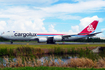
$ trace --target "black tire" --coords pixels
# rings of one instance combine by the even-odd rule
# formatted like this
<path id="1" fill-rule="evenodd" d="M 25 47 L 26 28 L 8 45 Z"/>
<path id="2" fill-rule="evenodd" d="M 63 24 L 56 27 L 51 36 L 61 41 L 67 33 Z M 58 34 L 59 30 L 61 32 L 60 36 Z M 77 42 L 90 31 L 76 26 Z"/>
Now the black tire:
<path id="1" fill-rule="evenodd" d="M 12 40 L 10 43 L 13 44 Z"/>
<path id="2" fill-rule="evenodd" d="M 55 41 L 47 41 L 47 44 L 55 44 Z"/>

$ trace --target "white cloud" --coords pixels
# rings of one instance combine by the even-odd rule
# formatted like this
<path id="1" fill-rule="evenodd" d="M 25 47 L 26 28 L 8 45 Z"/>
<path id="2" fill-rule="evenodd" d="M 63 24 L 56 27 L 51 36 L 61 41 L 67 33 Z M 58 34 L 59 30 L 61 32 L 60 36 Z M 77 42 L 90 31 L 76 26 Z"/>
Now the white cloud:
<path id="1" fill-rule="evenodd" d="M 19 20 L 15 20 L 12 25 L 13 26 L 9 26 L 11 30 L 16 30 L 29 31 L 38 32 L 36 31 L 42 32 L 46 32 L 46 30 L 44 26 L 42 25 L 44 25 L 43 20 L 44 19 L 37 19 L 32 21 L 30 20 L 25 20 L 23 21 Z M 11 24 L 10 22 L 9 24 Z"/>
<path id="2" fill-rule="evenodd" d="M 41 10 L 28 9 L 30 8 L 28 7 L 9 7 L 9 8 L 5 10 L 6 9 L 1 9 L 0 12 L 1 10 L 0 18 L 9 18 L 13 20 L 17 20 L 22 19 L 20 20 L 27 19 L 31 19 L 42 18 L 47 15 L 46 14 L 46 13 Z"/>
<path id="3" fill-rule="evenodd" d="M 105 28 L 102 28 L 101 31 L 105 31 Z"/>
<path id="4" fill-rule="evenodd" d="M 101 29 L 102 33 L 97 36 L 101 37 L 104 37 L 105 40 L 105 28 L 103 28 Z"/>
<path id="5" fill-rule="evenodd" d="M 56 32 L 58 31 L 54 29 L 54 25 L 51 24 L 49 27 L 49 32 Z"/>
<path id="6" fill-rule="evenodd" d="M 28 9 L 26 6 L 25 8 L 19 7 L 11 7 L 13 8 L 9 8 L 5 10 L 6 9 L 2 9 L 1 12 L 3 13 L 0 13 L 0 18 L 2 18 L 7 19 L 3 22 L 2 20 L 1 24 L 2 23 L 6 22 L 4 23 L 6 24 L 1 26 L 0 24 L 1 28 L 0 26 L 0 29 L 2 29 L 2 31 L 14 30 L 18 30 L 22 31 L 20 30 L 29 31 L 35 31 L 33 32 L 37 31 L 42 32 L 46 32 L 46 29 L 45 29 L 43 21 L 44 21 L 43 16 L 43 12 L 38 10 L 34 10 Z"/>
<path id="7" fill-rule="evenodd" d="M 0 21 L 0 31 L 7 29 L 6 28 L 6 22 L 4 21 Z"/>
<path id="8" fill-rule="evenodd" d="M 105 37 L 105 35 L 102 33 L 98 34 L 95 36 L 100 37 Z"/>
<path id="9" fill-rule="evenodd" d="M 86 17 L 80 20 L 80 25 L 81 27 L 85 27 L 89 25 L 89 24 L 95 20 L 99 20 L 97 21 L 102 22 L 103 20 L 104 19 L 97 17 L 99 16 L 95 16 L 91 17 Z"/>
<path id="10" fill-rule="evenodd" d="M 61 14 L 56 18 L 59 18 L 65 20 L 71 19 L 76 20 L 78 20 L 82 18 L 79 16 L 75 16 L 63 14 Z"/>
<path id="11" fill-rule="evenodd" d="M 58 4 L 50 7 L 42 8 L 41 9 L 47 12 L 53 12 L 51 13 L 60 12 L 75 13 L 84 13 L 92 11 L 91 12 L 93 11 L 94 12 L 98 10 L 102 9 L 102 7 L 105 7 L 105 1 L 99 0 L 91 0 L 93 1 L 89 0 L 89 1 L 83 2 L 83 1 L 76 3 L 72 4 L 66 3 Z"/>
<path id="12" fill-rule="evenodd" d="M 0 12 L 0 18 L 4 18 L 8 20 L 5 20 L 8 25 L 6 25 L 7 28 L 4 30 L 3 29 L 5 26 L 2 27 L 3 32 L 4 31 L 7 30 L 5 31 L 12 30 L 20 30 L 24 31 L 22 30 L 27 31 L 33 31 L 36 32 L 34 31 L 45 32 L 49 31 L 52 32 L 58 32 L 54 29 L 54 25 L 49 26 L 52 28 L 48 28 L 51 30 L 46 30 L 44 26 L 44 22 L 43 24 L 44 19 L 42 18 L 47 17 L 58 17 L 61 15 L 59 13 L 58 15 L 49 13 L 48 14 L 42 10 L 30 9 L 27 7 L 12 7 L 10 8 L 9 6 L 9 8 L 5 10 L 5 9 L 0 10 L 1 14 Z M 64 21 L 66 17 L 67 20 L 68 19 L 73 19 L 73 16 L 69 16 L 69 17 L 66 15 L 64 19 L 63 17 Z M 76 17 L 75 15 L 74 19 L 78 18 L 80 17 Z M 63 16 L 60 17 L 62 19 L 61 17 Z"/>
<path id="13" fill-rule="evenodd" d="M 80 29 L 78 25 L 74 25 L 76 26 L 71 26 L 71 30 L 69 30 L 69 34 L 76 34 L 80 32 L 79 29 Z"/>
<path id="14" fill-rule="evenodd" d="M 57 0 L 0 0 L 0 5 L 25 5 L 25 4 L 38 6 L 44 6 L 49 5 L 53 3 L 59 1 Z"/>
<path id="15" fill-rule="evenodd" d="M 92 1 L 103 1 L 101 0 L 73 0 L 71 1 L 78 2 L 76 1 L 81 2 Z"/>
<path id="16" fill-rule="evenodd" d="M 105 37 L 100 37 L 100 39 L 104 39 L 105 41 Z"/>
<path id="17" fill-rule="evenodd" d="M 63 3 L 54 5 L 49 7 L 41 7 L 31 6 L 32 8 L 26 6 L 22 7 L 14 6 L 16 7 L 12 6 L 8 7 L 4 10 L 5 9 L 1 9 L 0 12 L 1 13 L 0 17 L 9 18 L 11 17 L 11 19 L 16 19 L 16 17 L 18 21 L 18 18 L 22 18 L 20 19 L 24 18 L 25 19 L 30 18 L 34 18 L 34 19 L 38 17 L 39 18 L 48 17 L 52 17 L 56 18 L 54 17 L 65 20 L 72 19 L 77 19 L 77 20 L 81 19 L 81 17 L 76 15 L 76 16 L 69 15 L 67 14 L 76 13 L 85 13 L 90 11 L 93 12 L 91 11 L 96 12 L 98 10 L 103 8 L 104 6 L 105 8 L 105 1 L 100 0 L 102 1 L 96 0 L 98 1 L 91 0 L 93 1 L 88 0 L 90 1 L 75 3 L 71 4 L 67 3 Z M 0 0 L 0 3 L 5 2 L 3 3 L 8 2 L 13 2 L 11 1 L 15 2 L 20 3 L 22 2 L 19 0 L 7 0 L 9 1 L 5 0 Z M 34 3 L 35 2 L 43 3 L 43 0 L 31 0 L 30 2 Z M 51 0 L 44 0 L 45 4 L 46 2 L 50 2 L 54 3 L 52 2 L 56 2 L 59 0 L 53 0 L 55 1 Z M 22 0 L 24 4 L 24 1 L 28 2 L 26 0 Z M 27 17 L 22 17 L 25 16 Z"/>
<path id="18" fill-rule="evenodd" d="M 40 19 L 34 20 L 34 22 L 32 21 L 31 20 L 29 21 L 29 20 L 24 20 L 25 21 L 15 20 L 15 21 L 9 21 L 9 22 L 7 22 L 8 23 L 8 25 L 5 23 L 5 25 L 0 26 L 2 28 L 2 31 L 9 31 L 9 30 L 14 30 L 14 31 L 17 30 L 18 31 L 46 32 L 46 30 L 45 27 L 43 26 L 44 24 L 43 24 L 43 20 Z M 13 22 L 11 23 L 11 22 Z M 1 24 L 1 23 L 0 23 Z M 13 23 L 13 24 L 12 24 Z M 6 28 L 5 28 L 6 27 Z"/>
<path id="19" fill-rule="evenodd" d="M 71 28 L 73 31 L 74 32 L 78 33 L 79 31 L 79 26 L 77 25 L 75 26 L 71 26 Z"/>

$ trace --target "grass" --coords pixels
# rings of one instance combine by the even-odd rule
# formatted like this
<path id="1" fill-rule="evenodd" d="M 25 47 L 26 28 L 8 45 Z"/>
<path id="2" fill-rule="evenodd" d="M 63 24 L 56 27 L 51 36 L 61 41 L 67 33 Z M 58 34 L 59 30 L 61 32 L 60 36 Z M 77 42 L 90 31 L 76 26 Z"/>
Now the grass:
<path id="1" fill-rule="evenodd" d="M 12 68 L 1 68 L 0 70 L 105 70 L 104 68 L 97 69 L 95 68 L 71 68 L 59 67 L 46 67 L 40 66 L 42 67 L 24 67 Z"/>
<path id="2" fill-rule="evenodd" d="M 70 47 L 72 46 L 74 45 L 71 45 L 0 45 L 0 55 L 1 57 L 4 56 L 9 56 L 10 57 L 15 56 L 13 57 L 22 56 L 27 56 L 34 57 L 32 56 L 36 57 L 40 54 L 41 55 L 46 53 L 44 52 L 47 51 L 47 55 L 48 54 L 52 55 L 51 54 L 57 55 L 70 54 L 78 56 L 77 55 L 79 56 L 77 57 L 86 57 L 91 59 L 94 60 L 99 58 L 99 56 L 91 52 L 91 50 L 87 49 L 91 46 L 93 45 L 88 45 L 90 46 L 86 48 L 85 46 L 87 45 L 77 45 L 79 46 L 83 46 L 81 47 L 77 47 L 75 44 L 74 47 Z M 50 47 L 50 49 L 47 49 L 45 50 L 41 47 L 43 46 L 45 47 L 46 46 L 46 48 Z M 40 46 L 40 47 L 36 47 L 36 46 Z M 64 48 L 67 47 L 68 47 L 70 48 Z M 65 46 L 63 47 L 61 46 Z M 51 47 L 52 46 L 54 47 Z"/>
<path id="3" fill-rule="evenodd" d="M 30 47 L 37 48 L 47 49 L 51 49 L 55 47 L 65 48 L 69 49 L 70 48 L 75 48 L 88 47 L 98 47 L 99 46 L 104 47 L 105 45 L 105 44 L 90 44 L 76 45 L 58 45 L 60 44 L 56 45 L 51 45 L 53 44 L 49 45 L 29 45 Z M 17 45 L 11 44 L 13 45 L 9 44 L 0 44 L 0 50 L 1 48 L 5 48 L 12 49 L 17 48 L 21 46 L 25 46 L 29 44 L 23 45 Z"/>
<path id="4" fill-rule="evenodd" d="M 78 48 L 77 50 L 76 48 L 68 49 L 67 53 L 70 54 L 74 55 L 78 57 L 85 57 L 90 59 L 95 60 L 99 58 L 99 55 L 95 54 L 90 50 L 86 47 L 86 49 Z"/>
<path id="5" fill-rule="evenodd" d="M 83 57 L 89 58 L 90 59 L 95 60 L 99 58 L 100 58 L 98 54 L 94 54 L 91 50 L 86 47 L 84 48 L 86 49 L 80 48 L 75 48 L 65 49 L 58 47 L 54 47 L 54 48 L 49 50 L 48 53 L 48 54 L 52 55 L 50 54 L 54 55 L 52 54 L 57 55 L 63 55 L 68 54 L 72 56 Z"/>
<path id="6" fill-rule="evenodd" d="M 52 70 L 53 70 L 53 67 L 51 66 L 54 66 L 54 70 L 57 69 L 59 69 L 59 67 L 74 67 L 73 69 L 75 70 L 76 69 L 78 70 L 77 66 L 78 67 L 82 67 L 83 68 L 82 69 L 80 68 L 78 69 L 82 70 L 84 68 L 86 68 L 88 70 L 89 67 L 91 69 L 89 70 L 94 70 L 94 68 L 105 68 L 105 60 L 104 56 L 103 58 L 97 58 L 97 56 L 90 52 L 90 50 L 88 48 L 91 47 L 89 48 L 94 47 L 105 47 L 105 44 L 93 44 L 77 45 L 27 45 L 29 44 L 25 45 L 11 45 L 0 44 L 0 56 L 14 56 L 14 54 L 17 58 L 16 57 L 17 61 L 16 62 L 6 59 L 8 58 L 3 58 L 5 59 L 7 63 L 6 64 L 7 66 L 5 67 L 23 67 L 24 70 L 24 68 L 29 69 L 27 68 L 31 69 L 39 67 L 39 68 L 38 70 L 42 69 L 41 68 L 42 67 L 43 69 L 47 69 L 45 68 Z M 68 53 L 71 54 L 76 54 L 80 55 L 80 58 L 72 59 L 68 60 L 67 62 L 68 62 L 67 64 L 62 61 L 63 60 L 58 59 L 58 61 L 59 63 L 54 62 L 52 58 L 52 57 L 48 60 L 44 60 L 44 64 L 43 62 L 44 65 L 41 65 L 42 64 L 40 60 L 36 60 L 33 58 L 23 58 L 25 59 L 18 57 L 21 56 L 25 56 L 23 55 L 27 56 L 26 55 L 30 57 L 31 56 L 33 56 L 37 54 L 43 54 L 43 50 L 41 49 L 48 49 L 50 53 L 59 54 L 57 55 L 62 54 Z M 0 61 L 1 65 L 0 63 L 0 68 L 5 69 L 7 69 L 2 67 L 4 67 L 2 63 L 2 61 Z M 6 68 L 11 70 L 12 69 L 16 70 L 19 68 Z M 86 48 L 87 49 L 80 49 L 82 48 Z M 49 66 L 47 67 L 43 67 L 44 66 Z M 68 70 L 68 68 L 63 68 L 66 69 Z M 50 50 L 52 49 L 53 51 Z M 40 67 L 38 66 L 42 66 Z M 18 69 L 20 70 L 20 68 Z M 66 49 L 68 50 L 65 50 Z M 86 58 L 83 58 L 84 57 Z"/>
<path id="7" fill-rule="evenodd" d="M 69 54 L 76 55 L 78 57 L 85 57 L 90 59 L 95 60 L 101 57 L 98 57 L 102 55 L 102 58 L 103 56 L 104 58 L 103 53 L 105 53 L 105 51 L 99 53 L 102 53 L 98 55 L 93 53 L 92 53 L 90 49 L 87 48 L 89 48 L 101 46 L 101 47 L 105 47 L 104 44 L 92 44 L 88 45 L 90 44 L 80 45 L 27 45 L 29 44 L 25 45 L 7 45 L 1 44 L 0 47 L 0 55 L 1 57 L 6 56 L 13 57 L 24 56 L 33 57 L 37 57 L 38 55 L 42 55 L 46 53 L 47 54 L 48 54 L 52 55 L 50 54 L 58 55 Z M 47 50 L 47 53 L 46 52 Z"/>
<path id="8" fill-rule="evenodd" d="M 1 57 L 6 56 L 12 57 L 13 56 L 17 57 L 18 56 L 34 56 L 40 54 L 40 55 L 43 54 L 43 50 L 39 48 L 30 47 L 29 45 L 23 45 L 25 46 L 21 46 L 16 48 L 5 48 L 7 47 L 3 48 L 0 48 L 0 55 Z"/>
<path id="9" fill-rule="evenodd" d="M 64 62 L 60 59 L 58 58 L 57 62 L 55 62 L 53 58 L 55 57 L 50 57 L 50 59 L 46 60 L 48 59 L 43 59 L 43 61 L 42 63 L 40 59 L 30 58 L 26 58 L 28 57 L 24 58 L 18 57 L 17 56 L 16 61 L 10 60 L 9 59 L 4 57 L 5 62 L 4 60 L 4 62 L 0 62 L 0 68 L 11 67 L 38 67 L 42 66 L 53 67 L 63 67 L 78 68 L 105 68 L 105 58 L 98 59 L 97 61 L 94 61 L 88 58 L 73 58 L 69 59 L 65 62 Z M 3 65 L 4 63 L 5 65 L 6 66 Z"/>

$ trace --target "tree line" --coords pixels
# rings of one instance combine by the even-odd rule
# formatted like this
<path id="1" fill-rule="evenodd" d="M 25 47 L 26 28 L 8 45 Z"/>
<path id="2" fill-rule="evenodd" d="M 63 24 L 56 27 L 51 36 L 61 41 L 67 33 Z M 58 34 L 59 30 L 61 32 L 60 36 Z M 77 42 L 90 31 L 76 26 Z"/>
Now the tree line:
<path id="1" fill-rule="evenodd" d="M 105 42 L 105 39 L 95 38 L 85 38 L 87 39 L 81 39 L 75 40 L 72 42 Z"/>
<path id="2" fill-rule="evenodd" d="M 80 39 L 72 41 L 69 42 L 105 42 L 105 39 L 95 38 L 88 38 L 84 39 Z M 5 41 L 9 42 L 10 40 L 2 38 L 1 36 L 0 38 L 0 42 L 5 42 Z M 20 42 L 22 42 L 21 40 Z"/>

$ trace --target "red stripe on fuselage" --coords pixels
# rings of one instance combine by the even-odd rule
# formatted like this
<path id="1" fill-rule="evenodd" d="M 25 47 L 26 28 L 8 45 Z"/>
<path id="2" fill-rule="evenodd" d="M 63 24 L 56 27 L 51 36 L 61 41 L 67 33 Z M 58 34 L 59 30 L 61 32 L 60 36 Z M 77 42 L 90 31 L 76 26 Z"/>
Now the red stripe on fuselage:
<path id="1" fill-rule="evenodd" d="M 65 34 L 36 34 L 39 35 L 67 35 Z"/>

